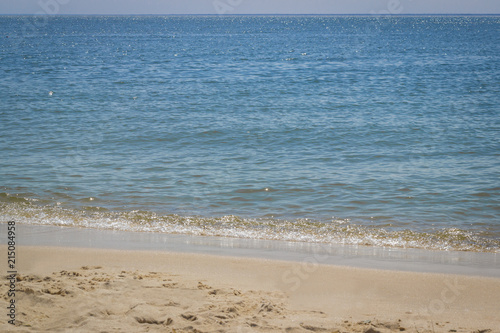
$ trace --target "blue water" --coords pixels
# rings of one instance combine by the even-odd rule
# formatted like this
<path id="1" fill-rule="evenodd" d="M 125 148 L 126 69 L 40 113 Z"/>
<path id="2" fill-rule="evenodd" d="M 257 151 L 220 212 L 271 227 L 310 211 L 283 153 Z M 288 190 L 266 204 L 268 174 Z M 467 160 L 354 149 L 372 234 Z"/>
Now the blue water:
<path id="1" fill-rule="evenodd" d="M 500 142 L 500 17 L 261 16 L 179 16 L 103 17 L 95 16 L 43 17 L 0 16 L 0 218 L 35 224 L 77 225 L 102 228 L 373 245 L 488 251 L 500 251 Z"/>

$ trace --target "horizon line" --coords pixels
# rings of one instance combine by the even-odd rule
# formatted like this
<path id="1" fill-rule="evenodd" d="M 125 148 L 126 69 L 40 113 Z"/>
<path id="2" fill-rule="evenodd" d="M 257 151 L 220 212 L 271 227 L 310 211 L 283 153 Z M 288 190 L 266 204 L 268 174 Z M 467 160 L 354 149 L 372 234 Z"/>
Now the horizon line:
<path id="1" fill-rule="evenodd" d="M 395 16 L 393 17 L 402 16 L 500 16 L 500 13 L 418 13 L 398 14 L 364 13 L 339 13 L 335 14 L 317 13 L 296 13 L 290 14 L 268 13 L 223 14 L 210 13 L 208 14 L 188 14 L 190 13 L 176 14 L 171 13 L 169 14 L 161 13 L 149 14 L 127 13 L 118 14 L 116 13 L 89 13 L 67 14 L 46 14 L 10 13 L 0 13 L 0 16 L 53 16 L 51 17 L 60 16 L 218 16 L 216 17 L 225 16 L 229 17 L 232 16 L 388 16 L 386 17 Z"/>

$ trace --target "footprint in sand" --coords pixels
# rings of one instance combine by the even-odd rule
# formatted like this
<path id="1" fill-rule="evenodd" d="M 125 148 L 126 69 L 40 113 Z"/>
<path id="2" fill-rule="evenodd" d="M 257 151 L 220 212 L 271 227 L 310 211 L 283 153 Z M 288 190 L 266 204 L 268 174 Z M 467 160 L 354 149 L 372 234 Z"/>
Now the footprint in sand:
<path id="1" fill-rule="evenodd" d="M 198 319 L 195 315 L 189 314 L 181 314 L 181 317 L 189 321 L 196 321 Z"/>

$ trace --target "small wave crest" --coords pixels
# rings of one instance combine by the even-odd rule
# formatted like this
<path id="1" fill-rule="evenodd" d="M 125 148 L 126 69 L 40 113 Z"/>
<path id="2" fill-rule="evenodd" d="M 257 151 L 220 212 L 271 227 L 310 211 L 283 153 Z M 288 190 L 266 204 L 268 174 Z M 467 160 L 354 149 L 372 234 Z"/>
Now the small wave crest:
<path id="1" fill-rule="evenodd" d="M 0 199 L 0 214 L 2 221 L 15 220 L 20 223 L 35 225 L 45 225 L 68 226 L 140 232 L 158 232 L 163 233 L 273 240 L 319 243 L 407 248 L 418 248 L 434 250 L 447 250 L 489 252 L 500 253 L 500 240 L 457 228 L 448 228 L 425 232 L 419 232 L 412 230 L 390 230 L 380 227 L 370 227 L 354 224 L 347 220 L 336 219 L 327 222 L 315 221 L 308 219 L 284 220 L 269 218 L 253 219 L 230 215 L 216 217 L 184 216 L 173 214 L 160 214 L 149 211 L 134 210 L 121 212 L 111 211 L 97 207 L 84 207 L 80 209 L 69 209 L 56 204 L 43 205 L 26 198 L 14 198 L 3 195 Z"/>

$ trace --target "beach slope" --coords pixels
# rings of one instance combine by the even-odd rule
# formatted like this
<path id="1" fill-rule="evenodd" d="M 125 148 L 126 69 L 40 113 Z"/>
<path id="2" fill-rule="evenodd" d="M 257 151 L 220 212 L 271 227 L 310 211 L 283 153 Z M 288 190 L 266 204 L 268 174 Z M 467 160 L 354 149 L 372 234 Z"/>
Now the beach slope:
<path id="1" fill-rule="evenodd" d="M 500 279 L 494 278 L 378 270 L 321 265 L 310 262 L 290 262 L 260 259 L 224 257 L 198 254 L 28 246 L 18 248 L 18 261 L 15 298 L 16 304 L 16 326 L 9 325 L 7 313 L 9 282 L 2 283 L 0 305 L 4 313 L 0 318 L 0 332 L 35 332 L 40 331 L 69 332 L 320 332 L 499 332 L 500 322 L 498 316 L 500 289 Z M 1 246 L 1 253 L 6 255 L 6 246 Z M 3 273 L 8 271 L 3 262 Z"/>

